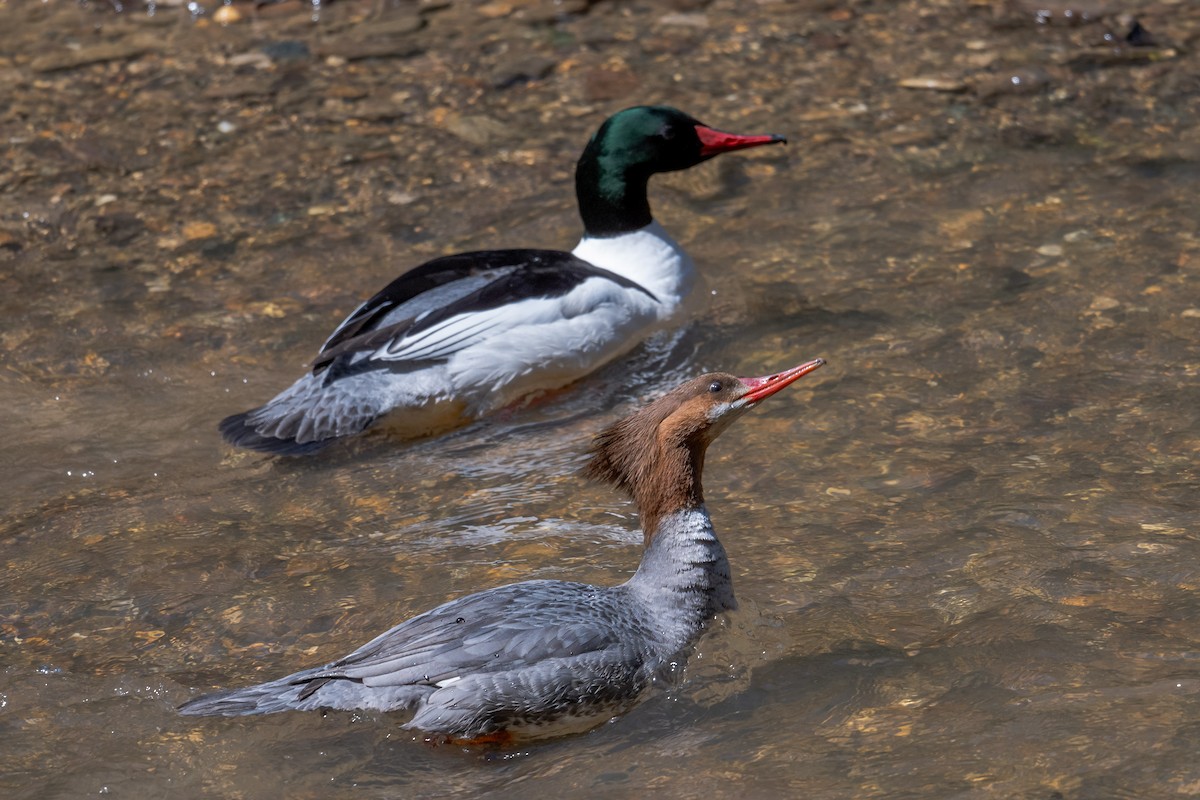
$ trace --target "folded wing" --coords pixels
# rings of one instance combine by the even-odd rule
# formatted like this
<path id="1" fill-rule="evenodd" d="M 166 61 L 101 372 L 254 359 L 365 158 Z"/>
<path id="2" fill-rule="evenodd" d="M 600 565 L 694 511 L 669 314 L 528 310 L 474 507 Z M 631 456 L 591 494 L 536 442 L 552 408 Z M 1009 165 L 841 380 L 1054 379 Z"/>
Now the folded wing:
<path id="1" fill-rule="evenodd" d="M 506 329 L 527 322 L 539 302 L 563 297 L 588 280 L 598 279 L 641 292 L 654 299 L 648 291 L 625 278 L 561 251 L 518 249 L 457 254 L 429 261 L 400 277 L 352 313 L 327 340 L 313 366 L 314 375 L 330 368 L 341 356 L 358 361 L 354 355 L 366 353 L 368 360 L 391 363 L 440 361 Z"/>

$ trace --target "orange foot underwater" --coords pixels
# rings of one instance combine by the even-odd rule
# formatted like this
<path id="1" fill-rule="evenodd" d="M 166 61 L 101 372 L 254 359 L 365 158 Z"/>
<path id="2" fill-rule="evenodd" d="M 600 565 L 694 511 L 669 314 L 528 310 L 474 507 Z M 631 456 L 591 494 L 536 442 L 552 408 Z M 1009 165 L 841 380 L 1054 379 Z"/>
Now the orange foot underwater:
<path id="1" fill-rule="evenodd" d="M 506 729 L 470 738 L 463 738 L 449 737 L 441 742 L 436 741 L 430 742 L 434 744 L 444 743 L 456 746 L 481 746 L 485 745 L 506 746 L 513 744 L 516 740 L 515 736 Z"/>

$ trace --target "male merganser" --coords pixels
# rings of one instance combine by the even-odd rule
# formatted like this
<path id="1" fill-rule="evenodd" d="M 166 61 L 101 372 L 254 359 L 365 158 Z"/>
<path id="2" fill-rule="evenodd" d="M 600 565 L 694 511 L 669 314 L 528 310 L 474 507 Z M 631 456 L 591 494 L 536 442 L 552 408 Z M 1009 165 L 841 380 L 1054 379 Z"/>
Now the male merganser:
<path id="1" fill-rule="evenodd" d="M 744 136 L 720 132 L 671 107 L 648 106 L 625 109 L 605 121 L 584 150 L 576 168 L 576 192 L 585 233 L 573 252 L 520 249 L 471 252 L 438 258 L 406 272 L 352 313 L 326 341 L 308 373 L 265 405 L 224 419 L 218 427 L 232 445 L 280 455 L 298 455 L 316 451 L 338 438 L 357 434 L 394 409 L 405 411 L 397 426 L 410 436 L 432 432 L 504 407 L 535 391 L 563 387 L 630 349 L 678 311 L 695 283 L 692 261 L 651 216 L 646 185 L 652 174 L 689 168 L 724 152 L 787 141 L 780 135 Z"/>
<path id="2" fill-rule="evenodd" d="M 586 473 L 628 492 L 637 503 L 646 545 L 638 570 L 627 582 L 611 588 L 556 580 L 536 580 L 495 588 L 454 600 L 396 626 L 344 658 L 267 683 L 196 698 L 179 707 L 184 714 L 229 716 L 324 708 L 413 712 L 403 727 L 424 732 L 433 741 L 479 743 L 541 738 L 586 730 L 631 707 L 666 667 L 684 657 L 713 615 L 736 607 L 728 562 L 704 504 L 701 476 L 707 447 L 738 415 L 825 363 L 819 358 L 777 374 L 751 379 L 716 372 L 693 379 L 597 435 Z"/>

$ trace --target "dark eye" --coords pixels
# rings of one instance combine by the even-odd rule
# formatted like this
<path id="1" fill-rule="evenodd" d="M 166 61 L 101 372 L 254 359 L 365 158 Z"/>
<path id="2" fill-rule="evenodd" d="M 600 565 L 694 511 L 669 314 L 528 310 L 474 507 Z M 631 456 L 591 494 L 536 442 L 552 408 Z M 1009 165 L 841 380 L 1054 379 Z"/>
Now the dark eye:
<path id="1" fill-rule="evenodd" d="M 708 391 L 711 393 L 719 393 L 723 388 L 722 382 L 718 380 L 714 380 L 708 387 Z"/>
<path id="2" fill-rule="evenodd" d="M 676 128 L 672 125 L 664 125 L 660 132 L 660 136 L 667 140 L 673 140 L 677 134 Z"/>

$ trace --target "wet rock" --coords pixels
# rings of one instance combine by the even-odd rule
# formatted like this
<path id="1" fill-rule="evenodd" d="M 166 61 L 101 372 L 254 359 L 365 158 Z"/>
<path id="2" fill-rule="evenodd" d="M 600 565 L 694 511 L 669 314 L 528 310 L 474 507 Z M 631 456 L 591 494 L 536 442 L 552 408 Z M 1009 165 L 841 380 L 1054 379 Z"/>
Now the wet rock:
<path id="1" fill-rule="evenodd" d="M 629 95 L 636 91 L 641 85 L 641 81 L 635 73 L 622 65 L 600 67 L 589 71 L 584 77 L 584 94 L 586 99 L 591 102 L 608 101 L 616 100 Z"/>
<path id="2" fill-rule="evenodd" d="M 372 37 L 377 38 L 399 36 L 415 32 L 421 29 L 424 25 L 424 19 L 418 14 L 396 14 L 383 19 L 362 24 L 353 29 L 349 34 L 360 37 Z"/>
<path id="3" fill-rule="evenodd" d="M 241 13 L 236 6 L 228 5 L 222 5 L 214 11 L 212 17 L 213 21 L 221 25 L 227 25 L 239 22 L 243 18 Z"/>
<path id="4" fill-rule="evenodd" d="M 1012 69 L 984 76 L 974 82 L 974 93 L 981 98 L 988 99 L 1005 95 L 1028 95 L 1042 92 L 1050 83 L 1050 75 L 1043 69 L 1032 67 Z"/>
<path id="5" fill-rule="evenodd" d="M 1055 123 L 1043 120 L 1032 121 L 1015 118 L 1006 124 L 1002 125 L 998 132 L 999 139 L 1005 146 L 1022 149 L 1029 149 L 1061 145 L 1074 139 L 1074 131 L 1065 123 Z"/>
<path id="6" fill-rule="evenodd" d="M 306 42 L 299 40 L 283 40 L 264 44 L 260 47 L 260 51 L 271 60 L 281 62 L 306 60 L 312 57 L 311 50 Z"/>
<path id="7" fill-rule="evenodd" d="M 325 93 L 326 97 L 344 100 L 356 100 L 368 96 L 369 92 L 365 87 L 343 84 L 335 84 L 328 89 Z"/>
<path id="8" fill-rule="evenodd" d="M 21 70 L 11 67 L 7 64 L 0 61 L 0 90 L 6 90 L 19 84 L 25 79 Z"/>
<path id="9" fill-rule="evenodd" d="M 446 130 L 461 139 L 475 145 L 482 146 L 490 145 L 508 138 L 511 134 L 509 127 L 500 121 L 493 118 L 480 115 L 449 114 L 442 124 Z"/>
<path id="10" fill-rule="evenodd" d="M 392 98 L 370 98 L 362 102 L 349 105 L 342 103 L 331 102 L 321 109 L 318 116 L 323 119 L 338 120 L 353 119 L 367 121 L 388 121 L 406 118 L 411 113 L 406 97 L 401 99 Z"/>
<path id="11" fill-rule="evenodd" d="M 139 217 L 129 212 L 120 211 L 103 214 L 96 218 L 95 225 L 97 232 L 107 240 L 111 245 L 122 246 L 128 244 L 145 231 L 146 225 Z"/>
<path id="12" fill-rule="evenodd" d="M 905 89 L 924 90 L 949 93 L 958 93 L 966 91 L 968 87 L 966 83 L 958 79 L 937 77 L 914 77 L 900 80 L 898 85 Z"/>
<path id="13" fill-rule="evenodd" d="M 119 136 L 117 132 L 101 133 L 97 130 L 89 129 L 68 144 L 75 156 L 90 169 L 97 169 L 124 172 L 146 163 L 147 159 L 136 154 L 128 138 Z"/>
<path id="14" fill-rule="evenodd" d="M 709 27 L 709 19 L 707 15 L 703 13 L 692 12 L 688 13 L 682 12 L 677 12 L 662 16 L 658 19 L 659 24 L 666 26 L 685 27 L 699 29 L 705 29 Z"/>
<path id="15" fill-rule="evenodd" d="M 511 15 L 514 9 L 510 3 L 504 2 L 489 2 L 476 7 L 476 12 L 482 16 L 489 19 L 495 19 L 505 17 Z"/>
<path id="16" fill-rule="evenodd" d="M 120 141 L 85 129 L 77 137 L 67 140 L 45 138 L 32 141 L 26 145 L 27 152 L 43 163 L 60 167 L 77 167 L 87 170 L 100 170 L 118 172 L 126 171 L 134 160 L 127 146 Z"/>
<path id="17" fill-rule="evenodd" d="M 18 252 L 23 248 L 21 241 L 14 233 L 6 230 L 0 230 L 0 251 L 13 253 Z"/>
<path id="18" fill-rule="evenodd" d="M 1135 46 L 1122 43 L 1111 46 L 1101 46 L 1088 48 L 1071 54 L 1065 61 L 1066 65 L 1077 70 L 1133 65 L 1173 60 L 1179 56 L 1179 52 L 1173 47 Z"/>
<path id="19" fill-rule="evenodd" d="M 318 45 L 315 53 L 324 57 L 337 57 L 352 61 L 373 58 L 406 58 L 420 54 L 425 49 L 415 41 L 398 38 L 362 38 L 352 32 L 326 41 Z"/>
<path id="20" fill-rule="evenodd" d="M 118 41 L 108 42 L 82 47 L 77 50 L 68 50 L 37 57 L 31 62 L 30 67 L 34 72 L 45 73 L 72 69 L 93 64 L 132 59 L 150 53 L 161 52 L 166 44 L 161 38 L 144 34 L 134 34 Z"/>
<path id="21" fill-rule="evenodd" d="M 490 78 L 492 86 L 497 89 L 506 89 L 515 85 L 543 79 L 552 72 L 557 64 L 555 59 L 538 55 L 521 55 L 496 67 L 492 72 Z"/>
<path id="22" fill-rule="evenodd" d="M 217 235 L 217 228 L 212 222 L 194 221 L 185 224 L 182 232 L 185 238 L 189 241 L 212 238 Z"/>
<path id="23" fill-rule="evenodd" d="M 513 3 L 514 9 L 513 18 L 529 24 L 545 24 L 586 12 L 590 4 L 589 0 L 524 0 L 526 1 Z"/>
<path id="24" fill-rule="evenodd" d="M 313 87 L 310 74 L 305 69 L 293 69 L 281 75 L 272 87 L 275 107 L 279 109 L 290 109 L 307 103 L 313 97 Z"/>
<path id="25" fill-rule="evenodd" d="M 206 259 L 220 261 L 225 261 L 235 256 L 239 245 L 238 239 L 216 239 L 204 241 L 200 251 L 201 256 Z"/>
<path id="26" fill-rule="evenodd" d="M 243 77 L 237 76 L 227 82 L 207 87 L 203 93 L 203 97 L 210 99 L 234 99 L 238 98 L 269 95 L 273 93 L 277 79 L 271 75 L 252 75 Z"/>
<path id="27" fill-rule="evenodd" d="M 978 352 L 980 351 L 1002 349 L 1006 344 L 1006 340 L 1002 334 L 991 329 L 981 328 L 968 331 L 962 338 L 962 343 L 967 349 Z"/>
<path id="28" fill-rule="evenodd" d="M 1007 269 L 1000 272 L 1003 279 L 1002 289 L 1007 292 L 1016 293 L 1020 292 L 1030 287 L 1034 282 L 1034 278 L 1028 273 L 1018 269 Z"/>
<path id="29" fill-rule="evenodd" d="M 252 52 L 233 55 L 226 59 L 225 63 L 233 67 L 242 67 L 247 66 L 259 69 L 267 69 L 271 67 L 273 62 L 271 58 L 262 52 Z"/>

